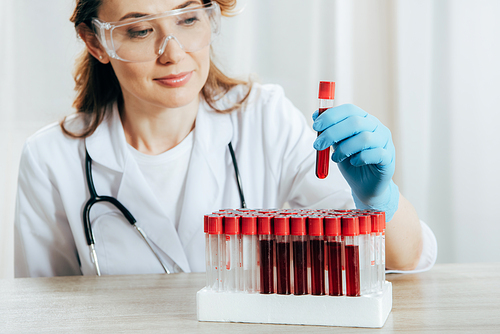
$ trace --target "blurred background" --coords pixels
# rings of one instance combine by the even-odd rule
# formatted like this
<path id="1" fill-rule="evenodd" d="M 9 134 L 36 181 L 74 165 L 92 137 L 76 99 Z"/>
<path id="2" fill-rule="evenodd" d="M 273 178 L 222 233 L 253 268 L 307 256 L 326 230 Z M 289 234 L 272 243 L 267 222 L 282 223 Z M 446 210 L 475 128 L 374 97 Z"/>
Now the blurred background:
<path id="1" fill-rule="evenodd" d="M 307 120 L 317 107 L 318 81 L 325 80 L 337 82 L 336 104 L 353 103 L 377 117 L 391 129 L 397 152 L 396 182 L 404 196 L 414 204 L 421 219 L 431 227 L 437 237 L 439 249 L 438 262 L 500 262 L 500 216 L 497 209 L 500 187 L 500 19 L 500 0 L 310 0 L 240 0 L 237 7 L 243 11 L 235 17 L 223 19 L 222 33 L 213 46 L 216 61 L 227 74 L 240 78 L 282 85 L 289 99 L 304 113 Z M 18 168 L 21 149 L 26 138 L 42 127 L 72 113 L 73 87 L 72 70 L 75 56 L 84 48 L 69 20 L 75 4 L 73 0 L 1 0 L 0 9 L 0 278 L 13 278 L 13 225 Z"/>

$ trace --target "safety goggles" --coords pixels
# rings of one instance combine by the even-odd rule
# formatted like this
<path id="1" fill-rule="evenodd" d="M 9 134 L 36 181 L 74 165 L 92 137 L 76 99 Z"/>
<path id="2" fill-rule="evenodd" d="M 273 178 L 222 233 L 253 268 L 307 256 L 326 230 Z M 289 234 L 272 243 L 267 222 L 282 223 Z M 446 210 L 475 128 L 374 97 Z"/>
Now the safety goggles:
<path id="1" fill-rule="evenodd" d="M 158 14 L 144 16 L 117 22 L 104 22 L 94 17 L 92 21 L 97 37 L 109 56 L 113 58 L 128 62 L 145 62 L 154 60 L 163 54 L 167 44 L 171 40 L 175 40 L 185 52 L 194 52 L 200 50 L 209 45 L 219 33 L 221 10 L 216 1 L 199 6 L 183 8 Z"/>

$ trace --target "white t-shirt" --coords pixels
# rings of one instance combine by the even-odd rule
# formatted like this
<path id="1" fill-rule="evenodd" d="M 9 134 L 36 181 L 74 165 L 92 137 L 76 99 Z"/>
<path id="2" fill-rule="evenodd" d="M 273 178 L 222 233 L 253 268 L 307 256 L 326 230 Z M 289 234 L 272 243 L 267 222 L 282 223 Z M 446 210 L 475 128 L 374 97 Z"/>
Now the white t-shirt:
<path id="1" fill-rule="evenodd" d="M 183 205 L 185 184 L 189 163 L 194 141 L 193 138 L 193 131 L 191 131 L 183 141 L 173 148 L 159 155 L 148 155 L 140 152 L 128 144 L 128 146 L 149 186 L 163 209 L 166 216 L 171 218 L 175 223 L 176 230 L 178 230 L 180 214 Z"/>

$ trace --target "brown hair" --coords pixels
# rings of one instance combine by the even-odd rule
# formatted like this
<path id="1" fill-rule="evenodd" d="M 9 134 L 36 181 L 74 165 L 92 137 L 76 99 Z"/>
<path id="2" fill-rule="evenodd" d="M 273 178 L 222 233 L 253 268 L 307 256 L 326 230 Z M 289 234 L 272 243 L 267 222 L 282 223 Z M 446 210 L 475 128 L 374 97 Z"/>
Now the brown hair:
<path id="1" fill-rule="evenodd" d="M 76 61 L 74 76 L 76 96 L 73 105 L 77 113 L 84 115 L 85 124 L 82 130 L 77 133 L 68 130 L 65 126 L 65 117 L 60 124 L 63 132 L 72 138 L 85 138 L 93 134 L 106 115 L 106 106 L 113 102 L 122 100 L 122 93 L 118 80 L 110 63 L 104 65 L 96 59 L 85 49 Z M 207 80 L 201 91 L 202 96 L 209 106 L 218 112 L 227 113 L 239 108 L 249 96 L 252 84 L 245 81 L 226 77 L 210 59 L 210 66 Z M 77 0 L 75 9 L 70 19 L 74 24 L 77 30 L 92 27 L 91 19 L 97 16 L 102 0 Z M 241 84 L 248 86 L 248 92 L 232 106 L 226 109 L 218 109 L 215 103 L 234 87 Z M 232 16 L 237 0 L 214 0 L 220 5 L 222 16 Z M 203 0 L 205 4 L 211 0 Z"/>

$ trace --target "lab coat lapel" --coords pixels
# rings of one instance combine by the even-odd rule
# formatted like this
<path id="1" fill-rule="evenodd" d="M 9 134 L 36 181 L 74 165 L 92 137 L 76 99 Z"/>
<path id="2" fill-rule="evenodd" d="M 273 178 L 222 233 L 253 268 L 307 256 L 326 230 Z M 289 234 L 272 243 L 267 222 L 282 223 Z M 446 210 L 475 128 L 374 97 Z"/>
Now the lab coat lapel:
<path id="1" fill-rule="evenodd" d="M 226 174 L 228 145 L 233 135 L 233 129 L 229 114 L 215 113 L 205 102 L 201 102 L 196 121 L 194 136 L 194 144 L 186 180 L 185 193 L 178 231 L 179 236 L 183 245 L 187 246 L 197 231 L 202 231 L 203 225 L 203 216 L 217 209 L 221 205 Z"/>
<path id="2" fill-rule="evenodd" d="M 113 108 L 106 118 L 92 135 L 86 139 L 86 148 L 93 161 L 113 170 L 123 173 L 118 193 L 117 198 L 134 216 L 137 221 L 137 225 L 144 229 L 150 239 L 186 272 L 190 272 L 190 267 L 174 225 L 165 215 L 158 201 L 150 189 L 139 168 L 128 149 L 116 103 L 110 108 Z"/>

